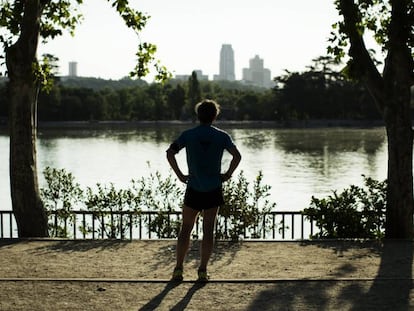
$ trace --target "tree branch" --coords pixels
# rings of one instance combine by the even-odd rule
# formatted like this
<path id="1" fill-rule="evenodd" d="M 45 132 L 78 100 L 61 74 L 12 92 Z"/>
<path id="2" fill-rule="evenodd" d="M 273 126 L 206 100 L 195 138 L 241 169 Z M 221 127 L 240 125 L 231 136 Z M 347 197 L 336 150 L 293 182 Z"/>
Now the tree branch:
<path id="1" fill-rule="evenodd" d="M 410 48 L 406 42 L 410 42 L 411 30 L 413 26 L 408 13 L 409 9 L 408 7 L 409 1 L 407 0 L 402 1 L 392 1 L 392 18 L 390 23 L 388 49 L 389 52 L 386 59 L 384 70 L 384 76 L 385 80 L 397 80 L 400 83 L 409 80 L 413 81 L 413 74 L 414 64 Z M 386 78 L 390 76 L 390 79 Z M 401 64 L 397 63 L 401 62 Z"/>
<path id="2" fill-rule="evenodd" d="M 6 52 L 6 63 L 8 68 L 9 76 L 12 80 L 15 75 L 22 77 L 32 77 L 33 68 L 32 67 L 33 62 L 36 58 L 36 55 L 39 37 L 41 6 L 39 0 L 27 0 L 24 4 L 20 35 L 16 43 L 8 48 Z"/>
<path id="3" fill-rule="evenodd" d="M 383 80 L 371 57 L 366 47 L 362 36 L 363 32 L 361 26 L 362 22 L 360 17 L 358 8 L 354 1 L 355 0 L 340 0 L 338 3 L 340 12 L 344 19 L 344 26 L 343 30 L 350 40 L 350 45 L 349 54 L 352 60 L 353 68 L 358 76 L 358 79 L 362 81 L 367 87 L 367 88 L 373 97 L 381 112 L 384 112 L 383 91 Z"/>

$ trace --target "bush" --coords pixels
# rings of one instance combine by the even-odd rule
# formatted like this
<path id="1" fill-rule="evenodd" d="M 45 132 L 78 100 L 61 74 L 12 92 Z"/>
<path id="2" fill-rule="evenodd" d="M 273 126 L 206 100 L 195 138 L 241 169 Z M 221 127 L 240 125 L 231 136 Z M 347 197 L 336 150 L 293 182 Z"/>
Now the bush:
<path id="1" fill-rule="evenodd" d="M 49 214 L 56 213 L 56 217 L 50 216 L 52 220 L 50 224 L 50 236 L 59 237 L 69 237 L 67 227 L 68 223 L 74 226 L 73 211 L 78 210 L 86 210 L 92 212 L 94 219 L 98 222 L 98 226 L 92 227 L 86 223 L 74 230 L 78 229 L 85 234 L 95 233 L 99 236 L 109 238 L 124 238 L 129 229 L 140 221 L 140 215 L 142 211 L 150 211 L 156 214 L 144 219 L 144 223 L 148 224 L 148 230 L 159 238 L 177 238 L 181 223 L 179 217 L 174 216 L 176 212 L 181 211 L 183 196 L 183 185 L 174 177 L 170 174 L 165 178 L 158 172 L 147 177 L 131 181 L 131 186 L 125 189 L 116 189 L 113 184 L 106 185 L 96 184 L 95 188 L 87 187 L 85 191 L 80 188 L 79 184 L 75 183 L 73 175 L 62 169 L 54 169 L 47 167 L 44 172 L 47 186 L 41 189 L 41 195 Z M 267 233 L 271 228 L 271 224 L 265 219 L 265 214 L 274 208 L 275 204 L 268 201 L 270 186 L 262 184 L 263 176 L 260 171 L 251 188 L 241 171 L 237 178 L 226 182 L 223 187 L 223 192 L 226 204 L 220 209 L 216 233 L 216 239 L 230 239 L 236 241 L 242 238 L 260 238 L 262 233 Z"/>
<path id="2" fill-rule="evenodd" d="M 146 220 L 150 231 L 155 233 L 158 238 L 176 238 L 180 229 L 181 223 L 177 217 L 171 217 L 172 212 L 175 212 L 181 210 L 183 194 L 183 190 L 179 182 L 170 174 L 165 178 L 158 172 L 145 178 L 144 177 L 137 181 L 132 180 L 133 186 L 136 193 L 142 193 L 142 204 L 146 210 L 157 212 L 155 216 L 147 219 Z"/>
<path id="3" fill-rule="evenodd" d="M 270 194 L 271 186 L 262 184 L 263 178 L 261 170 L 253 183 L 253 189 L 250 189 L 249 184 L 244 175 L 242 170 L 235 180 L 230 180 L 223 185 L 223 192 L 225 204 L 220 208 L 219 213 L 221 217 L 217 224 L 216 235 L 216 239 L 229 239 L 233 241 L 248 237 L 251 238 L 259 238 L 267 232 L 272 229 L 270 222 L 264 216 L 276 207 L 276 203 L 271 203 L 266 199 Z"/>
<path id="4" fill-rule="evenodd" d="M 130 227 L 137 223 L 137 217 L 129 217 L 129 215 L 122 214 L 122 212 L 131 212 L 138 216 L 140 212 L 141 196 L 130 189 L 116 189 L 112 183 L 108 186 L 97 184 L 95 192 L 91 187 L 87 187 L 86 194 L 86 200 L 83 202 L 87 210 L 94 212 L 93 217 L 98 220 L 99 225 L 96 229 L 86 225 L 80 228 L 86 233 L 92 233 L 93 231 L 99 235 L 97 236 L 105 236 L 112 239 L 119 238 L 124 238 Z"/>
<path id="5" fill-rule="evenodd" d="M 48 212 L 50 221 L 48 225 L 49 229 L 49 235 L 55 237 L 68 238 L 67 226 L 73 224 L 73 207 L 83 199 L 83 191 L 78 183 L 75 183 L 75 179 L 73 175 L 65 171 L 65 169 L 58 169 L 47 167 L 43 172 L 48 188 L 40 188 L 40 194 L 45 207 Z M 57 216 L 51 217 L 52 212 Z"/>
<path id="6" fill-rule="evenodd" d="M 386 192 L 386 181 L 381 182 L 368 178 L 363 175 L 365 188 L 352 185 L 339 194 L 335 190 L 332 195 L 326 198 L 320 199 L 313 197 L 309 208 L 304 209 L 303 213 L 309 219 L 316 221 L 316 225 L 320 231 L 311 237 L 316 238 L 366 238 L 370 239 L 375 238 L 382 238 L 384 234 L 385 224 Z"/>

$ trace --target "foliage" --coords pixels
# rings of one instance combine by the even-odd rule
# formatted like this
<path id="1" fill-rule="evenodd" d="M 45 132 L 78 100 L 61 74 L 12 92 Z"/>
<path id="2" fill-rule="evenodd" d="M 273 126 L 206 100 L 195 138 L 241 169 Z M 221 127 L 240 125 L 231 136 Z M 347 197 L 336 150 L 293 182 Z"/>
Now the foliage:
<path id="1" fill-rule="evenodd" d="M 326 198 L 320 199 L 312 197 L 310 207 L 304 210 L 303 213 L 309 219 L 315 221 L 320 231 L 312 237 L 315 238 L 382 238 L 384 234 L 386 198 L 386 181 L 380 182 L 373 179 L 363 176 L 364 180 L 365 188 L 352 185 L 338 194 L 335 190 L 331 195 Z"/>
<path id="2" fill-rule="evenodd" d="M 332 45 L 327 50 L 338 60 L 345 56 L 345 48 L 349 57 L 347 65 L 343 72 L 350 78 L 363 83 L 372 97 L 384 121 L 387 132 L 389 157 L 388 166 L 387 214 L 385 228 L 385 234 L 387 238 L 396 238 L 413 239 L 413 212 L 414 208 L 413 189 L 413 172 L 412 105 L 412 86 L 414 67 L 413 49 L 414 45 L 414 21 L 413 17 L 414 9 L 414 1 L 346 0 L 335 0 L 336 8 L 342 20 L 334 25 L 334 33 L 330 40 Z M 366 42 L 367 35 L 373 36 L 383 57 L 383 66 L 376 60 L 373 51 L 368 49 Z"/>
<path id="3" fill-rule="evenodd" d="M 135 193 L 129 189 L 116 189 L 112 183 L 108 186 L 104 186 L 100 184 L 96 184 L 96 191 L 89 187 L 87 187 L 85 205 L 88 210 L 93 212 L 100 225 L 95 230 L 99 236 L 105 236 L 112 239 L 125 237 L 129 227 L 130 227 L 137 221 L 137 217 L 129 217 L 121 213 L 128 211 L 139 215 L 140 207 L 140 197 L 135 195 Z M 89 226 L 80 228 L 88 233 L 92 232 L 95 229 Z M 115 213 L 112 212 L 122 212 L 120 213 Z"/>
<path id="4" fill-rule="evenodd" d="M 41 61 L 33 63 L 33 70 L 35 74 L 36 78 L 42 90 L 49 93 L 52 90 L 54 82 L 54 76 L 56 72 L 57 68 L 56 62 L 59 59 L 50 54 L 44 54 Z"/>
<path id="5" fill-rule="evenodd" d="M 48 211 L 51 220 L 50 227 L 54 228 L 53 220 L 57 218 L 58 226 L 57 231 L 51 230 L 50 236 L 61 237 L 69 237 L 67 230 L 68 225 L 77 226 L 72 216 L 75 210 L 86 210 L 93 213 L 94 219 L 98 222 L 97 226 L 92 227 L 90 223 L 83 224 L 73 230 L 79 230 L 86 235 L 93 233 L 100 237 L 113 238 L 126 238 L 128 230 L 142 220 L 141 211 L 151 212 L 151 216 L 143 219 L 149 231 L 155 234 L 157 238 L 177 238 L 180 226 L 179 212 L 182 205 L 183 190 L 181 184 L 170 174 L 165 178 L 158 172 L 131 182 L 130 188 L 122 189 L 116 189 L 113 184 L 105 185 L 97 184 L 95 188 L 88 187 L 83 192 L 78 183 L 74 183 L 74 176 L 63 169 L 56 169 L 46 168 L 44 173 L 47 186 L 41 189 L 42 198 Z M 258 238 L 272 228 L 264 217 L 265 213 L 273 209 L 275 205 L 266 199 L 269 195 L 270 186 L 263 184 L 261 171 L 254 181 L 252 187 L 241 172 L 236 179 L 228 182 L 224 185 L 224 196 L 227 203 L 220 210 L 219 216 L 224 220 L 218 222 L 216 238 L 236 240 L 243 238 Z M 51 214 L 56 212 L 56 218 Z"/>
<path id="6" fill-rule="evenodd" d="M 137 61 L 135 68 L 131 71 L 130 76 L 141 78 L 145 76 L 149 73 L 149 67 L 153 66 L 156 71 L 155 78 L 159 81 L 164 81 L 171 77 L 171 73 L 155 58 L 156 48 L 154 44 L 146 42 L 141 42 L 139 35 L 146 25 L 150 17 L 132 7 L 128 0 L 107 0 L 123 20 L 126 26 L 134 31 L 137 35 L 138 42 Z M 39 6 L 40 16 L 39 34 L 44 44 L 67 31 L 73 36 L 77 26 L 84 20 L 80 10 L 83 0 L 70 1 L 66 0 L 62 1 L 50 0 L 40 2 Z M 8 49 L 15 44 L 16 40 L 21 36 L 23 25 L 23 17 L 28 9 L 24 1 L 19 1 L 1 0 L 0 17 L 0 25 L 3 29 L 0 33 L 0 42 L 3 46 L 3 51 L 0 51 L 0 59 L 4 59 Z M 46 58 L 39 62 L 35 60 L 33 69 L 40 84 L 48 89 L 51 81 L 49 73 L 51 70 L 50 64 Z M 35 25 L 27 25 L 30 27 L 35 27 Z"/>
<path id="7" fill-rule="evenodd" d="M 387 50 L 388 40 L 388 34 L 391 18 L 391 8 L 389 2 L 377 0 L 364 0 L 358 2 L 357 7 L 358 7 L 357 28 L 361 35 L 368 31 L 372 33 L 376 43 L 380 46 L 383 52 Z M 345 57 L 346 53 L 344 50 L 349 44 L 349 40 L 346 29 L 346 25 L 344 21 L 339 21 L 334 23 L 330 38 L 329 40 L 330 44 L 328 47 L 328 53 L 333 54 L 338 61 Z M 340 15 L 344 15 L 343 10 L 339 0 L 335 0 L 336 7 Z M 347 67 L 352 66 L 352 62 L 349 62 Z"/>
<path id="8" fill-rule="evenodd" d="M 43 173 L 45 179 L 48 186 L 47 188 L 41 188 L 40 193 L 41 197 L 48 212 L 50 221 L 48 225 L 49 229 L 49 235 L 57 237 L 68 237 L 67 227 L 69 224 L 73 224 L 73 216 L 72 212 L 74 207 L 78 203 L 83 199 L 83 191 L 78 183 L 75 183 L 75 177 L 64 169 L 58 169 L 46 167 Z M 55 213 L 53 217 L 52 212 Z"/>
<path id="9" fill-rule="evenodd" d="M 147 219 L 147 223 L 150 231 L 155 233 L 158 238 L 173 238 L 177 237 L 180 227 L 180 223 L 179 219 L 173 217 L 173 220 L 171 217 L 174 213 L 179 210 L 182 203 L 181 199 L 183 192 L 182 188 L 177 184 L 177 180 L 170 174 L 165 178 L 158 172 L 157 172 L 145 178 L 143 177 L 137 181 L 132 181 L 135 191 L 142 194 L 142 201 L 141 203 L 145 208 L 147 210 L 156 212 L 154 218 Z"/>
<path id="10" fill-rule="evenodd" d="M 255 90 L 241 85 L 238 89 L 234 81 L 233 88 L 227 88 L 213 81 L 199 81 L 198 89 L 202 98 L 214 98 L 219 102 L 222 108 L 219 118 L 227 120 L 263 120 L 287 122 L 291 120 L 324 119 L 340 119 L 379 120 L 381 117 L 370 95 L 360 83 L 348 81 L 331 67 L 336 65 L 331 59 L 320 58 L 314 60 L 314 64 L 306 72 L 288 72 L 284 75 L 276 78 L 278 84 L 273 90 Z M 144 120 L 169 120 L 192 119 L 194 111 L 188 106 L 191 96 L 192 81 L 171 81 L 162 85 L 127 79 L 116 81 L 80 77 L 62 81 L 57 81 L 49 93 L 42 92 L 39 94 L 38 115 L 39 121 L 56 121 L 123 120 L 127 121 Z M 8 97 L 0 98 L 0 116 L 7 116 Z M 5 86 L 0 85 L 0 92 Z"/>
<path id="11" fill-rule="evenodd" d="M 307 72 L 288 72 L 284 75 L 275 78 L 278 83 L 274 89 L 258 90 L 234 83 L 231 89 L 214 81 L 198 81 L 196 98 L 215 98 L 223 108 L 219 118 L 227 120 L 263 120 L 287 122 L 291 120 L 324 119 L 342 119 L 377 120 L 381 118 L 369 94 L 360 83 L 348 81 L 339 73 L 334 70 L 335 62 L 331 59 L 322 57 L 315 60 Z M 185 82 L 172 80 L 164 84 L 152 84 L 127 78 L 116 81 L 78 77 L 61 81 L 57 79 L 55 84 L 48 93 L 43 92 L 39 94 L 38 115 L 39 121 L 90 121 L 123 120 L 127 121 L 144 120 L 169 120 L 192 119 L 194 110 L 188 106 L 193 93 L 194 81 L 190 80 Z M 8 97 L 0 98 L 0 116 L 7 117 Z M 52 66 L 56 60 L 49 55 L 44 55 Z M 6 85 L 0 85 L 0 92 L 5 89 Z"/>
<path id="12" fill-rule="evenodd" d="M 276 203 L 270 203 L 266 198 L 270 195 L 269 191 L 271 187 L 268 185 L 263 185 L 263 176 L 261 171 L 253 182 L 252 190 L 250 184 L 245 177 L 242 170 L 235 180 L 229 180 L 223 187 L 223 192 L 225 204 L 219 209 L 219 215 L 223 218 L 217 223 L 216 232 L 216 239 L 229 239 L 235 241 L 246 237 L 253 238 L 259 238 L 267 232 L 272 229 L 270 223 L 265 219 L 265 214 L 275 209 Z"/>
<path id="13" fill-rule="evenodd" d="M 81 22 L 82 16 L 79 12 L 79 6 L 83 0 L 69 1 L 51 1 L 42 1 L 39 5 L 39 10 L 41 10 L 41 15 L 39 29 L 39 33 L 43 43 L 45 43 L 52 39 L 63 34 L 64 31 L 68 31 L 73 35 L 76 26 Z M 0 41 L 3 45 L 3 49 L 0 53 L 0 59 L 4 59 L 7 52 L 16 42 L 21 35 L 24 21 L 23 16 L 27 14 L 26 10 L 30 10 L 24 1 L 16 1 L 2 0 L 0 12 L 0 25 L 2 28 L 0 35 Z M 48 86 L 48 83 L 45 81 L 49 79 L 49 73 L 52 69 L 47 57 L 40 62 L 34 61 L 33 69 L 40 85 Z M 35 27 L 35 25 L 26 25 L 29 27 Z"/>

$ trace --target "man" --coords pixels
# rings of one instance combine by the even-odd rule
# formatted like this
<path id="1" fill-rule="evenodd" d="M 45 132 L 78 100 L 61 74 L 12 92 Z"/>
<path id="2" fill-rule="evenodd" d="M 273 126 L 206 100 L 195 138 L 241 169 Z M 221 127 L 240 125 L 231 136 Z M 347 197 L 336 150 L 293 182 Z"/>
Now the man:
<path id="1" fill-rule="evenodd" d="M 201 247 L 201 258 L 198 270 L 198 280 L 202 282 L 208 282 L 207 265 L 213 249 L 215 224 L 219 206 L 223 204 L 222 182 L 229 180 L 242 159 L 229 134 L 211 125 L 221 111 L 219 106 L 214 100 L 202 100 L 195 108 L 200 124 L 194 128 L 184 131 L 171 145 L 167 151 L 167 158 L 169 163 L 180 181 L 187 184 L 182 213 L 182 223 L 177 243 L 176 258 L 176 266 L 173 272 L 172 280 L 183 281 L 183 263 L 189 247 L 191 231 L 200 212 L 203 216 L 203 237 Z M 178 165 L 175 156 L 182 148 L 186 148 L 187 165 L 189 174 L 185 176 Z M 232 159 L 226 172 L 221 175 L 221 162 L 224 149 L 232 155 Z"/>

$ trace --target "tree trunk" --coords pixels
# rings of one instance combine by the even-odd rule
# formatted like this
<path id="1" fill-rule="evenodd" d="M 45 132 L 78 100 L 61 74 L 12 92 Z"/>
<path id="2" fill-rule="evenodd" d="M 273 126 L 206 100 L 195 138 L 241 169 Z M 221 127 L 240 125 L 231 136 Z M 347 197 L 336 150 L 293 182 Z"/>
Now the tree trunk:
<path id="1" fill-rule="evenodd" d="M 21 26 L 21 35 L 15 44 L 6 50 L 6 61 L 9 79 L 8 89 L 10 104 L 9 112 L 10 134 L 10 176 L 12 207 L 17 224 L 19 237 L 43 237 L 48 236 L 47 215 L 40 198 L 38 185 L 36 155 L 36 111 L 38 88 L 34 71 L 34 64 L 36 64 L 36 54 L 38 42 L 41 7 L 38 0 L 27 0 L 25 4 L 23 20 Z"/>
<path id="2" fill-rule="evenodd" d="M 388 179 L 387 198 L 386 221 L 386 238 L 412 238 L 413 234 L 413 205 L 412 162 L 412 151 L 413 147 L 412 140 L 412 134 L 408 135 L 409 130 L 402 130 L 402 128 L 387 126 L 388 148 Z"/>
<path id="3" fill-rule="evenodd" d="M 410 36 L 411 24 L 408 14 L 410 0 L 392 1 L 392 17 L 389 28 L 388 54 L 384 65 L 384 89 L 386 106 L 383 113 L 387 131 L 388 145 L 388 179 L 386 225 L 386 237 L 412 239 L 413 235 L 413 209 L 414 205 L 413 192 L 413 135 L 410 106 L 411 92 L 411 85 L 413 70 L 413 62 L 411 50 L 408 44 Z"/>
<path id="4" fill-rule="evenodd" d="M 390 24 L 388 28 L 387 56 L 385 60 L 383 76 L 381 77 L 365 46 L 361 31 L 358 27 L 361 23 L 361 14 L 355 1 L 339 0 L 339 13 L 343 15 L 345 24 L 344 31 L 350 40 L 350 49 L 349 53 L 353 61 L 354 69 L 357 69 L 358 77 L 367 87 L 374 99 L 384 119 L 388 138 L 388 178 L 385 237 L 392 239 L 398 238 L 409 239 L 413 238 L 413 210 L 414 206 L 413 191 L 413 132 L 411 122 L 410 99 L 410 89 L 414 66 L 411 50 L 409 43 L 411 36 L 412 23 L 409 14 L 410 0 L 391 1 L 392 8 Z"/>
<path id="5" fill-rule="evenodd" d="M 397 238 L 407 238 L 409 239 L 413 237 L 413 210 L 414 206 L 413 195 L 413 133 L 411 123 L 410 104 L 410 90 L 408 86 L 403 89 L 398 88 L 396 96 L 388 101 L 387 109 L 385 111 L 385 118 L 388 142 L 388 178 L 386 220 L 386 237 L 394 239 Z"/>

